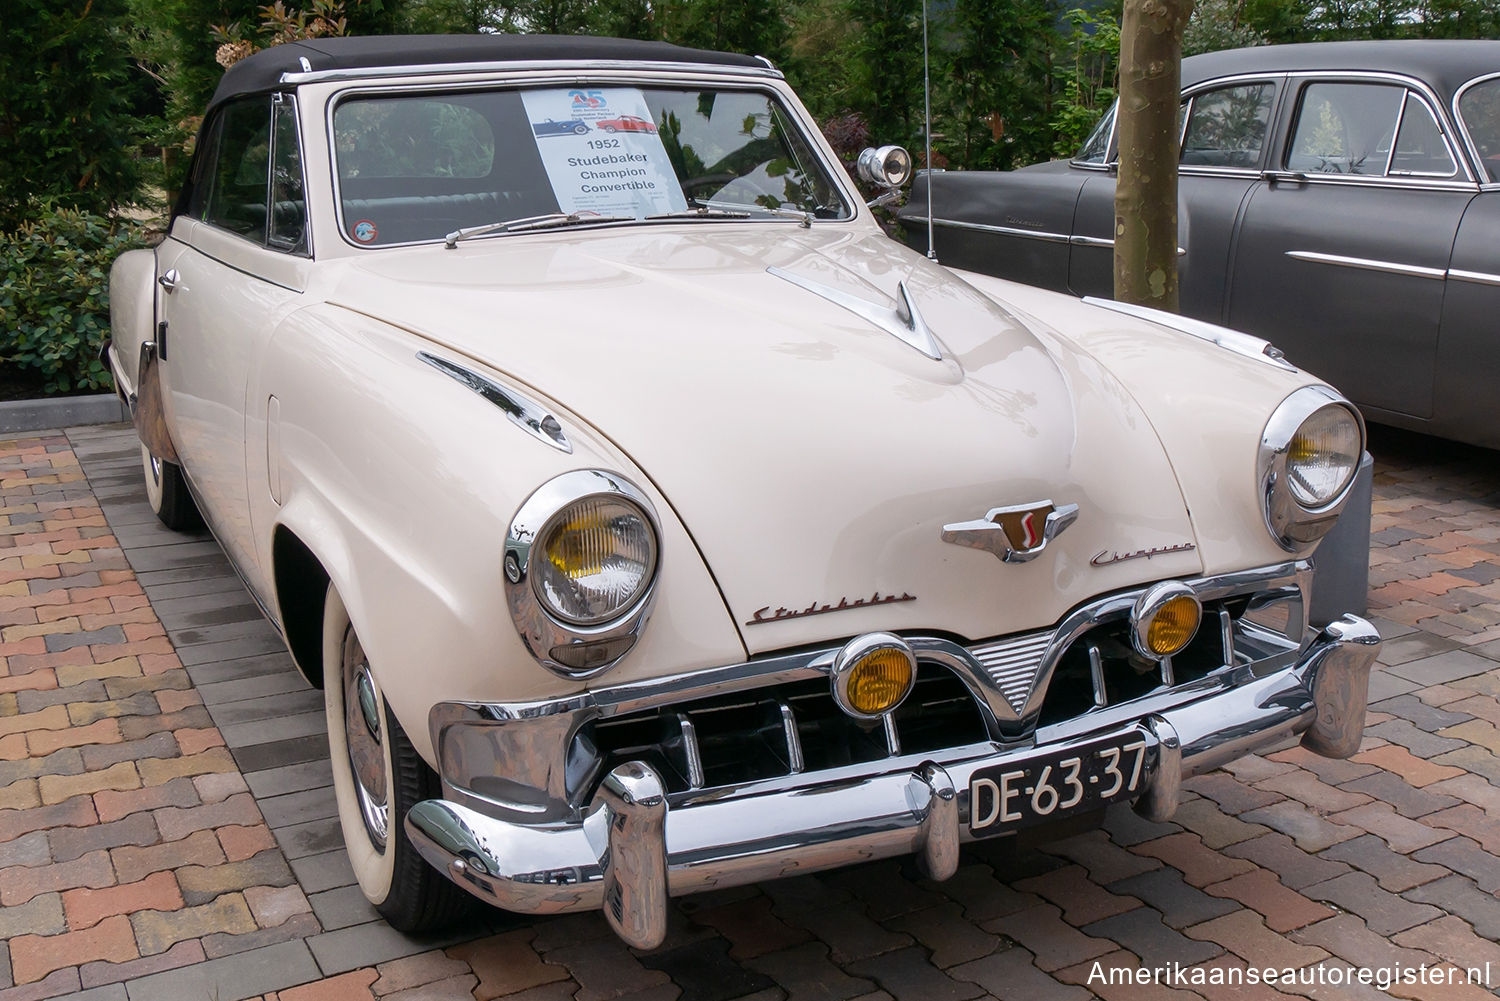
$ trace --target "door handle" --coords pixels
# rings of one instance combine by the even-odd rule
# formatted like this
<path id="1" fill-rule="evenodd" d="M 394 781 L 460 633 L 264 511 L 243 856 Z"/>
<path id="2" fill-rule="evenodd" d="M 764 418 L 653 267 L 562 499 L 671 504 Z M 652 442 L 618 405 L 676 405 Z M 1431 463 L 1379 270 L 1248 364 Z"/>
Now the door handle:
<path id="1" fill-rule="evenodd" d="M 180 273 L 174 268 L 168 270 L 158 278 L 158 283 L 167 293 L 171 293 L 177 288 L 180 281 Z"/>
<path id="2" fill-rule="evenodd" d="M 1280 183 L 1303 184 L 1307 182 L 1306 175 L 1300 172 L 1290 171 L 1268 170 L 1262 173 L 1262 177 L 1272 184 Z"/>

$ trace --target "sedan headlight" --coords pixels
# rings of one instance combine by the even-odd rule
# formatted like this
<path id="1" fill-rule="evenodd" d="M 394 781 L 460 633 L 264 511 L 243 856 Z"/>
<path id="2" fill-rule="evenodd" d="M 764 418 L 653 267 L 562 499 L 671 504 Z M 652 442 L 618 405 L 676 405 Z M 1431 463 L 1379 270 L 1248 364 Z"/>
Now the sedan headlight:
<path id="1" fill-rule="evenodd" d="M 547 668 L 573 678 L 588 677 L 606 670 L 624 656 L 634 643 L 650 611 L 659 561 L 659 533 L 652 505 L 639 489 L 618 475 L 596 470 L 581 470 L 564 474 L 543 485 L 521 506 L 508 533 L 504 563 L 508 603 L 517 628 L 531 653 Z"/>
<path id="2" fill-rule="evenodd" d="M 1267 528 L 1280 545 L 1289 551 L 1302 549 L 1324 536 L 1337 520 L 1361 462 L 1365 439 L 1362 418 L 1350 403 L 1328 387 L 1316 386 L 1297 390 L 1279 406 L 1267 424 L 1260 447 L 1259 466 Z"/>

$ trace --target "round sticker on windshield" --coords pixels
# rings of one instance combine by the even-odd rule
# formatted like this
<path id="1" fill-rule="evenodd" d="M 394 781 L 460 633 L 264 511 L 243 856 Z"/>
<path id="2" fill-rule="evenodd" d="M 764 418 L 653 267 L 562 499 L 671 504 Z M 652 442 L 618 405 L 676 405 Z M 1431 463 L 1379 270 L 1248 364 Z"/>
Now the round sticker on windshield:
<path id="1" fill-rule="evenodd" d="M 364 244 L 372 243 L 377 239 L 378 231 L 374 221 L 363 219 L 354 223 L 351 229 L 352 236 L 357 241 Z"/>

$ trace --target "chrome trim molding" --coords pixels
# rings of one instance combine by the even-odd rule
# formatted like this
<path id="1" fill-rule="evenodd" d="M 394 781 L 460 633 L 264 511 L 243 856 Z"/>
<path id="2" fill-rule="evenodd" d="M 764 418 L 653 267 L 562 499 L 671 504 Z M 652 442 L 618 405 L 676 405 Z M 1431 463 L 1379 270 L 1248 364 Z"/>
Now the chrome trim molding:
<path id="1" fill-rule="evenodd" d="M 1023 711 L 1052 638 L 1052 630 L 1003 639 L 969 648 L 969 652 L 979 663 L 1008 704 L 1018 716 Z"/>
<path id="2" fill-rule="evenodd" d="M 593 678 L 617 664 L 633 647 L 652 610 L 656 597 L 656 576 L 661 566 L 659 522 L 649 498 L 637 487 L 619 475 L 599 470 L 577 470 L 559 475 L 541 486 L 521 505 L 508 530 L 503 557 L 504 583 L 507 603 L 516 628 L 529 652 L 547 669 L 568 679 Z M 565 622 L 549 611 L 538 596 L 530 574 L 532 546 L 546 534 L 556 516 L 585 497 L 611 495 L 635 506 L 646 521 L 657 549 L 651 578 L 638 598 L 609 622 L 591 626 Z M 582 663 L 569 663 L 562 659 L 559 651 L 579 652 Z"/>
<path id="3" fill-rule="evenodd" d="M 525 75 L 539 71 L 584 72 L 629 72 L 709 74 L 727 76 L 756 76 L 782 80 L 783 74 L 772 67 L 759 68 L 755 67 L 654 61 L 599 60 L 590 61 L 526 60 L 363 67 L 282 73 L 280 83 L 291 86 L 346 80 L 364 80 L 388 77 L 481 74 Z"/>
<path id="4" fill-rule="evenodd" d="M 1288 371 L 1296 371 L 1295 367 L 1286 361 L 1281 350 L 1266 341 L 1238 331 L 1160 310 L 1087 295 L 1083 302 L 1134 317 L 1147 320 L 1213 343 L 1234 353 L 1266 363 Z"/>
<path id="5" fill-rule="evenodd" d="M 1273 539 L 1288 552 L 1304 550 L 1320 539 L 1333 527 L 1353 486 L 1367 439 L 1363 418 L 1358 409 L 1335 390 L 1326 386 L 1305 386 L 1292 393 L 1274 411 L 1263 432 L 1257 463 L 1257 477 L 1262 493 L 1262 507 L 1265 524 Z M 1330 405 L 1343 407 L 1357 424 L 1359 447 L 1346 482 L 1326 504 L 1309 509 L 1296 499 L 1286 483 L 1286 465 L 1290 446 L 1302 424 L 1316 412 Z"/>
<path id="6" fill-rule="evenodd" d="M 937 226 L 985 232 L 1041 240 L 1045 242 L 1068 243 L 1071 239 L 1068 235 L 1042 231 L 1037 231 L 934 217 L 931 222 Z M 925 223 L 928 218 L 924 216 L 909 216 L 908 219 Z"/>
<path id="7" fill-rule="evenodd" d="M 1400 263 L 1307 251 L 1290 250 L 1285 252 L 1286 256 L 1305 262 L 1325 264 L 1378 272 L 1425 278 L 1444 279 L 1448 272 L 1442 268 L 1433 268 Z"/>
<path id="8" fill-rule="evenodd" d="M 1500 286 L 1500 274 L 1477 272 L 1450 268 L 1447 272 L 1447 277 L 1454 280 L 1480 284 Z"/>
<path id="9" fill-rule="evenodd" d="M 1080 508 L 1076 503 L 1057 506 L 1049 499 L 1042 501 L 990 509 L 982 519 L 944 525 L 940 537 L 943 542 L 992 553 L 1005 563 L 1027 563 L 1037 558 L 1051 541 L 1061 534 L 1077 520 Z M 1040 531 L 1036 531 L 1035 516 L 1046 514 Z"/>
<path id="10" fill-rule="evenodd" d="M 847 310 L 885 331 L 933 360 L 941 360 L 942 353 L 937 341 L 922 319 L 903 281 L 898 283 L 896 307 L 892 308 L 880 305 L 779 267 L 772 266 L 765 269 L 768 273 Z"/>
<path id="11" fill-rule="evenodd" d="M 1153 821 L 1172 817 L 1183 780 L 1301 733 L 1312 750 L 1357 748 L 1366 710 L 1365 678 L 1379 648 L 1378 634 L 1366 621 L 1347 615 L 1317 635 L 1296 661 L 1282 669 L 1175 707 L 1141 712 L 1122 726 L 1095 725 L 1087 734 L 1044 746 L 985 745 L 959 749 L 912 766 L 893 761 L 872 764 L 864 773 L 761 794 L 724 795 L 686 805 L 669 804 L 656 771 L 641 761 L 628 762 L 612 770 L 581 823 L 527 824 L 498 819 L 459 803 L 433 798 L 416 804 L 405 819 L 408 836 L 420 855 L 476 897 L 514 912 L 548 914 L 598 909 L 627 942 L 644 948 L 664 940 L 668 897 L 906 854 L 916 854 L 925 873 L 938 880 L 955 872 L 960 844 L 975 837 L 968 828 L 970 782 L 980 770 L 1016 766 L 1104 739 L 1141 740 L 1146 746 L 1146 775 L 1135 809 Z"/>
<path id="12" fill-rule="evenodd" d="M 426 351 L 418 351 L 417 358 L 464 385 L 501 409 L 512 423 L 537 439 L 561 451 L 571 454 L 572 446 L 557 418 L 525 397 L 466 367 L 438 357 Z"/>
<path id="13" fill-rule="evenodd" d="M 1472 158 L 1473 165 L 1478 168 L 1477 176 L 1482 187 L 1490 185 L 1488 170 L 1484 167 L 1483 160 L 1477 145 L 1473 140 L 1460 108 L 1462 99 L 1471 88 L 1500 78 L 1500 72 L 1480 75 L 1467 81 L 1454 92 L 1450 111 L 1464 142 L 1467 152 Z"/>

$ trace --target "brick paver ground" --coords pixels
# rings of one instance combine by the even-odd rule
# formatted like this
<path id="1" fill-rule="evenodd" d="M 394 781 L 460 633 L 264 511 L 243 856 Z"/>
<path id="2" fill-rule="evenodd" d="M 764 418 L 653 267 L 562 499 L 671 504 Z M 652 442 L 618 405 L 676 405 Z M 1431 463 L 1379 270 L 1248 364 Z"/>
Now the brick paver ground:
<path id="1" fill-rule="evenodd" d="M 970 846 L 954 880 L 930 884 L 900 859 L 676 901 L 669 942 L 651 954 L 626 949 L 595 914 L 538 920 L 491 913 L 444 939 L 417 941 L 389 930 L 357 895 L 333 820 L 320 699 L 301 682 L 211 540 L 162 531 L 144 506 L 131 432 L 108 427 L 0 440 L 0 987 L 0 1001 L 54 998 L 338 1001 L 463 999 L 729 1001 L 740 998 L 1051 999 L 1490 998 L 1500 982 L 1500 534 L 1500 467 L 1495 454 L 1376 429 L 1371 610 L 1387 640 L 1372 686 L 1373 713 L 1361 753 L 1334 763 L 1290 747 L 1191 781 L 1174 824 L 1150 824 L 1121 809 L 1099 830 L 1025 851 L 1001 842 Z M 1386 996 L 1374 986 L 1333 982 L 1356 970 L 1397 970 L 1453 977 L 1460 983 L 1397 983 Z M 1246 968 L 1296 971 L 1307 983 L 1231 987 L 1217 983 Z M 1119 983 L 1129 970 L 1178 967 L 1183 979 L 1151 985 Z"/>

